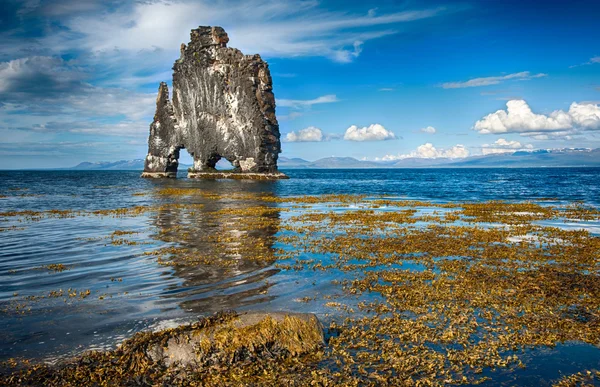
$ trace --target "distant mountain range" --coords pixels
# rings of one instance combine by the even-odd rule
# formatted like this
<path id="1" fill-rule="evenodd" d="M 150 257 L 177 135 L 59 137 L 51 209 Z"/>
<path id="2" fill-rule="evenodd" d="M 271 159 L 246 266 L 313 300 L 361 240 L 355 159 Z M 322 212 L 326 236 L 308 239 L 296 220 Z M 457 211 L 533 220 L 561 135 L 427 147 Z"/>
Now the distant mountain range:
<path id="1" fill-rule="evenodd" d="M 67 169 L 76 170 L 143 170 L 144 166 L 144 159 L 136 159 L 134 160 L 122 160 L 114 162 L 83 162 L 75 166 Z"/>
<path id="2" fill-rule="evenodd" d="M 278 163 L 280 169 L 293 169 L 346 168 L 350 169 L 358 168 L 494 168 L 561 167 L 600 167 L 600 148 L 594 149 L 569 148 L 567 149 L 557 149 L 526 151 L 519 151 L 507 153 L 473 156 L 462 159 L 438 158 L 433 159 L 421 158 L 407 158 L 399 160 L 377 162 L 360 160 L 349 157 L 330 157 L 317 160 L 313 162 L 297 158 L 290 159 L 285 157 L 280 157 Z"/>
<path id="3" fill-rule="evenodd" d="M 505 167 L 510 168 L 515 167 L 519 168 L 528 167 L 600 167 L 600 148 L 596 149 L 578 149 L 569 148 L 567 149 L 559 149 L 528 151 L 519 151 L 508 154 L 495 154 L 483 156 L 475 156 L 460 160 L 448 165 L 454 167 Z"/>
<path id="4" fill-rule="evenodd" d="M 433 159 L 419 158 L 408 158 L 390 161 L 372 161 L 360 160 L 350 157 L 328 157 L 313 161 L 309 161 L 299 158 L 279 157 L 278 166 L 282 169 L 351 169 L 396 168 L 517 168 L 540 167 L 600 167 L 600 149 L 565 148 L 561 149 L 538 150 L 532 151 L 518 151 L 511 153 L 494 154 L 468 157 L 463 159 L 437 158 Z M 143 170 L 144 164 L 144 159 L 137 159 L 112 162 L 83 162 L 68 170 Z M 232 168 L 227 161 L 218 162 L 217 169 L 227 169 Z M 187 170 L 191 165 L 180 164 L 179 171 Z"/>

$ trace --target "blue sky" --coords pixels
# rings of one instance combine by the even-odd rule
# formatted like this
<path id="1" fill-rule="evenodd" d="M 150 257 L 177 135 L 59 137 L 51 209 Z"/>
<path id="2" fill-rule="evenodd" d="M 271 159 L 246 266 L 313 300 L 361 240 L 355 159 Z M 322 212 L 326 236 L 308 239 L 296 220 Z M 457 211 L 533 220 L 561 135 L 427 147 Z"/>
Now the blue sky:
<path id="1" fill-rule="evenodd" d="M 179 45 L 189 40 L 189 31 L 199 25 L 221 25 L 229 32 L 230 44 L 247 54 L 258 53 L 268 61 L 273 78 L 284 156 L 311 160 L 334 155 L 378 160 L 412 157 L 458 157 L 523 149 L 574 147 L 600 147 L 600 3 L 596 1 L 466 1 L 462 2 L 412 1 L 167 1 L 19 1 L 3 0 L 0 11 L 0 168 L 63 167 L 83 162 L 143 158 L 159 81 L 170 82 L 172 62 L 178 57 Z"/>

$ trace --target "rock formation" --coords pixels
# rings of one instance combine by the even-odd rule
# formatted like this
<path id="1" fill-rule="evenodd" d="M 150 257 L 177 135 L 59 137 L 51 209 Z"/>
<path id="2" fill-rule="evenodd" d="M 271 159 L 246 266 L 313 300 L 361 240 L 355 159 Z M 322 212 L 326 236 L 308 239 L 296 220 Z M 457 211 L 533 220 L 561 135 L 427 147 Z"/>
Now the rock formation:
<path id="1" fill-rule="evenodd" d="M 173 96 L 170 102 L 168 87 L 164 82 L 159 85 L 156 112 L 150 130 L 148 154 L 145 161 L 143 177 L 176 177 L 180 149 L 186 148 L 194 160 L 194 166 L 188 176 L 192 177 L 277 178 L 287 178 L 277 170 L 277 158 L 281 151 L 279 127 L 275 114 L 275 101 L 272 89 L 272 81 L 267 63 L 258 55 L 245 55 L 237 49 L 226 47 L 229 39 L 222 27 L 203 27 L 191 31 L 191 42 L 187 45 L 181 44 L 181 56 L 173 66 Z M 215 174 L 215 164 L 222 158 L 227 159 L 234 166 L 234 173 Z"/>

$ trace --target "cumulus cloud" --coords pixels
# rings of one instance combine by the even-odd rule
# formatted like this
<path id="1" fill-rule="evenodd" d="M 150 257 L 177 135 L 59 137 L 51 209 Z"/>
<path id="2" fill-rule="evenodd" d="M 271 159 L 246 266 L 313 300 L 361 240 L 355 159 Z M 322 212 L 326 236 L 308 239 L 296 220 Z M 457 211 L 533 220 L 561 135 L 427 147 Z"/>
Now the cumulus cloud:
<path id="1" fill-rule="evenodd" d="M 428 158 L 464 158 L 469 156 L 469 152 L 463 145 L 459 144 L 447 149 L 436 149 L 431 143 L 427 143 L 418 147 L 415 153 L 410 152 L 413 157 Z"/>
<path id="2" fill-rule="evenodd" d="M 524 100 L 512 100 L 507 102 L 507 109 L 497 111 L 487 115 L 475 123 L 473 129 L 482 134 L 518 133 L 538 139 L 543 139 L 563 137 L 567 137 L 585 130 L 600 130 L 600 106 L 595 104 L 586 104 L 573 102 L 570 106 L 568 111 L 557 110 L 547 115 L 535 114 Z"/>
<path id="3" fill-rule="evenodd" d="M 316 104 L 334 103 L 339 101 L 335 95 L 331 94 L 332 95 L 326 95 L 318 97 L 314 99 L 308 100 L 303 100 L 281 99 L 277 99 L 277 105 L 280 107 L 287 107 L 293 109 L 304 109 L 309 108 Z"/>
<path id="4" fill-rule="evenodd" d="M 529 71 L 520 72 L 501 76 L 497 76 L 476 78 L 465 81 L 455 82 L 448 82 L 441 85 L 444 89 L 464 88 L 473 87 L 477 87 L 500 84 L 501 83 L 508 80 L 528 80 L 547 76 L 547 74 L 541 73 L 535 74 L 531 74 Z"/>
<path id="5" fill-rule="evenodd" d="M 355 125 L 350 126 L 346 131 L 344 135 L 344 140 L 353 141 L 376 141 L 391 140 L 396 138 L 395 134 L 387 129 L 383 126 L 379 124 L 372 124 L 369 126 L 360 128 Z"/>
<path id="6" fill-rule="evenodd" d="M 426 126 L 428 127 L 421 128 L 420 131 L 421 132 L 431 134 L 435 134 L 437 131 L 434 127 L 430 126 Z"/>
<path id="7" fill-rule="evenodd" d="M 324 141 L 325 137 L 321 129 L 313 126 L 311 126 L 306 128 L 298 130 L 297 132 L 293 131 L 287 134 L 285 138 L 287 142 L 319 142 Z"/>
<path id="8" fill-rule="evenodd" d="M 585 129 L 596 130 L 600 129 L 600 105 L 588 103 L 589 104 L 578 104 L 574 102 L 570 106 L 568 114 L 572 117 L 574 126 L 577 126 Z"/>
<path id="9" fill-rule="evenodd" d="M 525 144 L 525 145 L 518 141 L 512 140 L 507 140 L 503 138 L 500 138 L 491 144 L 482 144 L 482 154 L 485 155 L 489 154 L 506 153 L 514 152 L 520 150 L 529 150 L 534 148 L 531 144 Z"/>
<path id="10" fill-rule="evenodd" d="M 507 140 L 503 138 L 500 138 L 494 142 L 493 145 L 485 144 L 484 143 L 483 147 L 500 147 L 510 149 L 516 149 L 523 148 L 523 146 L 519 141 L 511 140 Z"/>
<path id="11" fill-rule="evenodd" d="M 400 160 L 410 158 L 426 158 L 430 159 L 435 158 L 449 158 L 454 159 L 461 158 L 465 158 L 469 156 L 469 152 L 464 145 L 458 144 L 450 148 L 444 149 L 438 149 L 431 143 L 426 143 L 421 145 L 415 150 L 407 154 L 390 155 L 386 155 L 381 158 L 376 158 L 377 161 L 387 161 Z"/>

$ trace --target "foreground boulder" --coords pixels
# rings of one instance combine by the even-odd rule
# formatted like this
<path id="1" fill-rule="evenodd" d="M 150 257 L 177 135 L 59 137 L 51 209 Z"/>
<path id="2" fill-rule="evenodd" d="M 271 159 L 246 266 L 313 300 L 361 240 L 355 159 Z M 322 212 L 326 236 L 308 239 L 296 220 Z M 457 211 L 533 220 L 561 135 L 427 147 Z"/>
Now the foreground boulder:
<path id="1" fill-rule="evenodd" d="M 248 313 L 239 315 L 222 323 L 197 329 L 192 326 L 188 329 L 176 330 L 168 335 L 168 339 L 148 346 L 146 352 L 154 361 L 169 366 L 191 366 L 199 367 L 218 364 L 227 365 L 242 361 L 255 361 L 265 357 L 278 357 L 295 356 L 314 351 L 324 344 L 323 328 L 316 317 L 312 314 L 266 313 Z"/>
<path id="2" fill-rule="evenodd" d="M 0 385 L 7 386 L 126 386 L 187 385 L 237 384 L 236 380 L 226 376 L 225 371 L 237 367 L 233 375 L 260 375 L 270 366 L 262 366 L 267 361 L 275 364 L 315 353 L 324 345 L 323 327 L 314 314 L 280 313 L 253 313 L 239 314 L 228 312 L 204 318 L 195 323 L 157 332 L 141 332 L 125 342 L 116 350 L 105 352 L 91 352 L 58 366 L 50 366 L 43 364 L 26 367 L 7 375 L 0 375 Z M 224 379 L 214 381 L 215 377 Z"/>
<path id="3" fill-rule="evenodd" d="M 286 178 L 277 168 L 277 159 L 281 149 L 279 128 L 275 113 L 275 100 L 272 90 L 272 81 L 268 66 L 259 55 L 245 55 L 237 49 L 226 47 L 229 39 L 223 28 L 207 26 L 192 30 L 190 44 L 181 46 L 181 56 L 173 66 L 173 97 L 171 102 L 167 83 L 161 83 L 158 92 L 156 112 L 151 126 L 143 177 L 176 177 L 180 149 L 186 148 L 195 161 L 189 177 L 215 177 L 205 172 L 214 172 L 216 163 L 223 157 L 234 166 L 234 171 L 223 177 L 243 178 L 247 174 L 253 178 L 262 173 L 269 178 Z"/>

